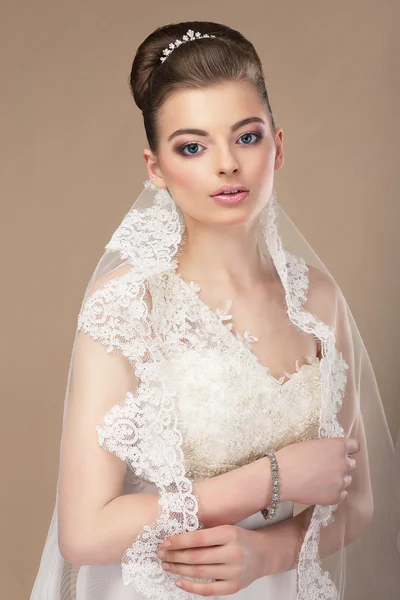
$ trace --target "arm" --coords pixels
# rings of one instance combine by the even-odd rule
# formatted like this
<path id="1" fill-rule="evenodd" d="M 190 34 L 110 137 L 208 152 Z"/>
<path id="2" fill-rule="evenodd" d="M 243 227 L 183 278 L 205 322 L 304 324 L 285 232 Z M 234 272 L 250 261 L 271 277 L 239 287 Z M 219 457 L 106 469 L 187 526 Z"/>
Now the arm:
<path id="1" fill-rule="evenodd" d="M 119 562 L 124 552 L 144 527 L 156 520 L 159 515 L 158 493 L 135 493 L 119 496 L 126 467 L 123 462 L 100 447 L 96 439 L 88 442 L 87 435 L 80 446 L 74 439 L 74 451 L 66 453 L 60 489 L 60 551 L 65 559 L 75 564 L 114 564 Z M 233 524 L 267 506 L 270 501 L 272 486 L 269 459 L 264 458 L 224 474 L 194 483 L 194 491 L 199 503 L 199 519 L 207 528 L 228 522 Z M 100 394 L 106 393 L 110 373 L 109 369 L 101 371 L 95 371 L 103 374 L 97 379 L 99 388 L 95 396 L 98 404 Z M 100 412 L 104 413 L 108 409 L 104 405 Z M 94 342 L 88 338 L 82 344 Z M 90 428 L 94 429 L 95 417 Z M 82 423 L 82 430 L 89 426 Z M 122 381 L 120 372 L 118 379 L 111 379 Z"/>
<path id="2" fill-rule="evenodd" d="M 63 439 L 63 456 L 60 480 L 60 502 L 59 541 L 61 554 L 72 563 L 83 564 L 115 564 L 146 524 L 154 522 L 159 515 L 158 493 L 137 493 L 120 495 L 126 467 L 125 463 L 100 447 L 95 434 L 95 426 L 115 403 L 116 399 L 124 397 L 127 390 L 132 390 L 136 387 L 131 368 L 121 356 L 107 353 L 103 347 L 88 336 L 78 333 L 69 406 Z M 194 492 L 199 502 L 199 519 L 208 528 L 224 524 L 234 524 L 269 505 L 271 498 L 271 475 L 269 459 L 265 457 L 249 464 L 207 480 L 195 481 Z M 309 513 L 308 509 L 295 517 L 258 531 L 260 544 L 271 543 L 272 535 L 278 548 L 276 570 L 291 568 L 299 550 L 298 544 L 305 534 L 305 519 Z M 281 501 L 290 500 L 285 493 L 285 488 L 281 486 Z M 327 553 L 336 550 L 335 546 L 329 546 Z M 94 432 L 88 438 L 87 431 Z"/>
<path id="3" fill-rule="evenodd" d="M 81 564 L 106 564 L 119 562 L 122 555 L 146 524 L 154 522 L 159 515 L 158 494 L 131 494 L 120 496 L 127 464 L 99 446 L 94 429 L 107 411 L 124 398 L 127 392 L 135 390 L 137 386 L 132 367 L 125 358 L 117 354 L 107 353 L 103 345 L 98 343 L 89 336 L 79 332 L 76 345 L 71 389 L 61 451 L 59 531 L 60 551 L 67 560 Z M 262 458 L 248 465 L 213 478 L 194 483 L 194 491 L 199 503 L 199 518 L 207 528 L 222 524 L 234 524 L 270 504 L 271 492 L 271 478 L 268 458 Z M 353 532 L 355 536 L 361 529 L 357 526 L 365 523 L 357 497 L 353 494 L 357 519 L 353 520 Z M 300 518 L 287 520 L 294 527 L 300 524 Z M 330 547 L 328 538 L 322 540 L 329 554 Z M 289 500 L 281 488 L 281 501 Z M 297 538 L 298 529 L 293 529 L 291 533 Z M 350 539 L 351 530 L 347 528 L 346 533 Z M 368 502 L 365 509 L 368 517 Z"/>
<path id="4" fill-rule="evenodd" d="M 98 328 L 96 319 L 90 311 L 82 331 L 78 331 L 75 343 L 67 408 L 64 419 L 60 455 L 58 529 L 58 541 L 61 554 L 69 562 L 79 564 L 113 564 L 119 562 L 124 551 L 132 544 L 145 525 L 153 523 L 159 515 L 158 493 L 135 493 L 121 495 L 127 466 L 125 461 L 99 445 L 96 427 L 113 407 L 123 402 L 128 393 L 137 391 L 138 385 L 131 362 L 119 352 L 107 352 L 106 347 L 110 344 L 98 343 L 104 332 Z M 204 520 L 208 526 L 227 517 L 233 523 L 253 513 L 269 504 L 271 483 L 269 460 L 265 458 L 259 461 L 218 477 L 213 481 L 206 481 L 199 493 L 199 503 L 204 511 Z M 128 269 L 121 267 L 105 277 L 99 279 L 90 291 L 95 291 L 117 275 L 124 275 Z M 234 503 L 228 491 L 233 488 L 248 491 L 239 495 Z M 108 313 L 121 315 L 120 308 L 111 305 Z M 114 293 L 109 292 L 108 297 L 114 298 Z"/>
<path id="5" fill-rule="evenodd" d="M 273 563 L 265 564 L 265 569 L 260 576 L 265 576 L 295 569 L 297 565 L 299 555 L 311 518 L 314 508 L 314 504 L 295 516 L 280 522 L 258 530 L 254 531 L 254 542 L 261 557 L 266 554 L 268 548 L 274 547 Z M 321 542 L 319 546 L 319 556 L 322 559 L 346 546 L 359 536 L 367 525 L 369 521 L 360 519 L 358 514 L 355 520 L 356 526 L 350 529 L 346 528 L 344 540 L 337 536 L 326 536 L 321 534 Z"/>
<path id="6" fill-rule="evenodd" d="M 319 293 L 323 295 L 318 301 L 319 306 L 327 306 L 323 320 L 333 328 L 335 334 L 336 348 L 348 365 L 346 372 L 347 379 L 343 395 L 342 404 L 337 414 L 337 419 L 346 436 L 357 439 L 360 445 L 360 449 L 356 456 L 356 468 L 352 473 L 352 483 L 347 490 L 348 494 L 344 502 L 340 503 L 334 514 L 334 522 L 321 529 L 319 551 L 321 558 L 330 554 L 350 543 L 360 535 L 368 525 L 373 515 L 373 499 L 369 467 L 367 442 L 361 408 L 362 397 L 368 397 L 369 390 L 361 377 L 363 365 L 363 349 L 354 347 L 349 315 L 346 301 L 340 288 L 335 282 L 329 280 Z M 322 276 L 318 271 L 318 277 Z"/>
<path id="7" fill-rule="evenodd" d="M 335 527 L 324 528 L 321 538 L 320 552 L 321 556 L 329 555 L 358 537 L 370 521 L 373 510 L 372 496 L 367 455 L 367 445 L 360 405 L 360 391 L 356 385 L 355 362 L 350 325 L 344 297 L 340 289 L 332 279 L 317 269 L 310 267 L 310 288 L 307 310 L 334 329 L 337 349 L 348 365 L 346 372 L 347 382 L 344 392 L 342 405 L 337 418 L 348 437 L 356 438 L 361 446 L 356 456 L 357 468 L 352 473 L 352 482 L 346 500 L 340 504 L 335 512 Z M 195 493 L 199 500 L 200 520 L 208 527 L 226 524 L 233 524 L 260 510 L 270 503 L 271 493 L 271 483 L 269 459 L 263 458 L 241 468 L 208 480 L 195 483 Z M 280 482 L 280 501 L 293 500 L 284 483 L 292 479 L 290 461 L 285 461 L 285 470 Z M 303 514 L 303 518 L 295 521 L 303 527 L 310 520 L 313 507 L 309 507 Z M 280 450 L 277 455 L 279 465 Z"/>
<path id="8" fill-rule="evenodd" d="M 107 352 L 106 347 L 90 335 L 92 323 L 96 323 L 91 312 L 83 311 L 88 323 L 83 328 L 86 332 L 78 331 L 75 343 L 67 407 L 64 420 L 60 452 L 60 467 L 58 487 L 59 502 L 58 511 L 58 540 L 60 552 L 65 559 L 75 564 L 88 564 L 92 547 L 98 548 L 100 561 L 107 558 L 108 549 L 113 547 L 113 556 L 120 556 L 145 523 L 154 520 L 158 514 L 157 494 L 135 494 L 121 496 L 127 464 L 100 446 L 96 432 L 96 427 L 111 408 L 124 400 L 128 392 L 134 392 L 138 385 L 131 363 L 121 353 Z M 123 266 L 106 276 L 99 279 L 90 291 L 94 292 L 114 277 L 126 274 L 129 268 Z M 93 325 L 94 333 L 100 340 L 102 332 Z M 109 310 L 114 314 L 121 314 L 113 304 Z"/>
<path id="9" fill-rule="evenodd" d="M 360 394 L 369 392 L 361 389 L 355 367 L 362 368 L 360 357 L 355 358 L 350 324 L 345 300 L 341 291 L 336 284 L 321 272 L 310 267 L 312 284 L 308 310 L 334 328 L 337 348 L 347 363 L 347 381 L 343 397 L 343 402 L 337 418 L 348 437 L 356 438 L 360 445 L 360 450 L 357 454 L 357 468 L 352 474 L 352 482 L 346 500 L 340 504 L 334 513 L 334 522 L 320 530 L 319 557 L 323 559 L 348 545 L 361 535 L 370 522 L 373 514 L 373 501 L 368 462 L 367 443 L 361 411 L 360 402 Z M 262 555 L 263 549 L 272 544 L 276 549 L 274 565 L 268 565 L 268 573 L 284 571 L 295 568 L 302 545 L 315 507 L 311 506 L 294 517 L 256 531 L 255 540 Z M 258 511 L 257 494 L 253 499 L 253 509 Z M 216 519 L 213 524 L 224 524 Z M 246 497 L 252 496 L 252 490 Z M 215 500 L 218 508 L 218 496 Z M 224 523 L 233 523 L 225 519 Z M 281 493 L 282 500 L 286 499 Z"/>
<path id="10" fill-rule="evenodd" d="M 105 450 L 99 445 L 95 429 L 107 412 L 119 401 L 123 400 L 127 392 L 135 390 L 136 384 L 132 369 L 124 357 L 108 352 L 102 345 L 79 331 L 76 341 L 68 407 L 64 422 L 60 456 L 59 495 L 59 549 L 64 559 L 77 564 L 87 564 L 88 555 L 93 543 L 101 558 L 111 547 L 113 558 L 120 556 L 141 528 L 143 523 L 152 521 L 158 514 L 157 494 L 133 494 L 121 497 L 122 487 L 127 465 L 117 457 Z"/>

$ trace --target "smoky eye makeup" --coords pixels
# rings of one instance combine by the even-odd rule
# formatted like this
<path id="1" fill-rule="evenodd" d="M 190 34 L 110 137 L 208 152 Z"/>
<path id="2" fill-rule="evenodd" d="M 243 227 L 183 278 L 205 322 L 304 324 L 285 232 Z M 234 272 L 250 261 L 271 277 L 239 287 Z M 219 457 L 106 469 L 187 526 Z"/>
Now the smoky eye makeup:
<path id="1" fill-rule="evenodd" d="M 198 142 L 188 142 L 184 144 L 179 146 L 175 149 L 175 152 L 179 155 L 186 157 L 189 157 L 194 156 L 201 153 L 202 152 L 190 153 L 186 153 L 185 150 L 191 146 L 198 147 L 203 147 L 203 145 Z"/>
<path id="2" fill-rule="evenodd" d="M 264 132 L 258 131 L 246 131 L 241 134 L 237 137 L 235 142 L 242 146 L 253 146 L 259 143 L 265 136 Z M 197 152 L 193 153 L 187 153 L 185 152 L 188 147 L 192 146 L 197 147 L 195 146 L 201 147 L 204 145 L 197 141 L 190 141 L 183 144 L 179 144 L 173 148 L 174 152 L 182 156 L 190 158 L 202 153 L 202 151 Z M 238 143 L 240 139 L 245 136 L 253 136 L 254 140 L 249 143 Z"/>

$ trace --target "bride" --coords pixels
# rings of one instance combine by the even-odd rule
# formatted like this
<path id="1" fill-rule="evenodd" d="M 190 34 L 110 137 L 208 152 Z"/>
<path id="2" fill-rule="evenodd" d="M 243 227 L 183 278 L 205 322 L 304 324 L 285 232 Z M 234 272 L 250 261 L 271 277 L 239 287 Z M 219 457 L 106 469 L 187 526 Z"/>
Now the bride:
<path id="1" fill-rule="evenodd" d="M 148 177 L 141 194 L 114 233 L 88 285 L 79 315 L 66 393 L 56 504 L 31 600 L 126 600 L 226 596 L 243 600 L 300 600 L 375 599 L 377 589 L 385 600 L 397 598 L 399 556 L 394 545 L 400 522 L 395 492 L 394 454 L 373 372 L 365 348 L 339 286 L 278 205 L 273 189 L 274 175 L 284 164 L 283 132 L 274 122 L 259 58 L 252 44 L 241 33 L 219 23 L 185 22 L 160 27 L 145 39 L 135 55 L 130 80 L 134 100 L 142 111 L 148 143 L 144 156 Z M 278 219 L 287 235 L 278 235 Z"/>

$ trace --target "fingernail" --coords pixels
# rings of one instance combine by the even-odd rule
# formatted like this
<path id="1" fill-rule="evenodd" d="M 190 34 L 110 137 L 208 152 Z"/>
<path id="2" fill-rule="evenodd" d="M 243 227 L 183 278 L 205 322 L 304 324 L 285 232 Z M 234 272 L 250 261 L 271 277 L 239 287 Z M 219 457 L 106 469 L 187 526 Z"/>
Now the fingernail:
<path id="1" fill-rule="evenodd" d="M 168 540 L 164 540 L 163 545 L 165 547 L 169 547 L 171 544 L 172 543 Z"/>
<path id="2" fill-rule="evenodd" d="M 165 557 L 165 552 L 162 550 L 160 550 L 158 554 L 158 556 L 160 559 L 164 559 Z"/>

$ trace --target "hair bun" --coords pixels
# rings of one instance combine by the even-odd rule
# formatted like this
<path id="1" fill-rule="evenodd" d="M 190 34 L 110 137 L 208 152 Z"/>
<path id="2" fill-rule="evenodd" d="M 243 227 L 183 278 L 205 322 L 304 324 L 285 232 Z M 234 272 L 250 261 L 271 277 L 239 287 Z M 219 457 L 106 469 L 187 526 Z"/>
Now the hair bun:
<path id="1" fill-rule="evenodd" d="M 136 104 L 139 109 L 143 111 L 150 86 L 152 76 L 156 69 L 162 68 L 163 64 L 160 59 L 163 55 L 164 49 L 168 47 L 170 43 L 174 43 L 178 39 L 182 39 L 189 29 L 203 33 L 215 34 L 216 29 L 220 28 L 219 34 L 222 38 L 229 28 L 223 25 L 204 21 L 185 21 L 185 22 L 170 24 L 158 28 L 145 38 L 138 48 L 133 61 L 130 77 L 130 88 Z"/>
<path id="2" fill-rule="evenodd" d="M 141 111 L 145 104 L 145 99 L 149 89 L 151 76 L 158 65 L 161 65 L 159 58 L 163 50 L 163 42 L 160 38 L 154 31 L 139 46 L 133 61 L 130 77 L 130 87 L 135 103 Z"/>

